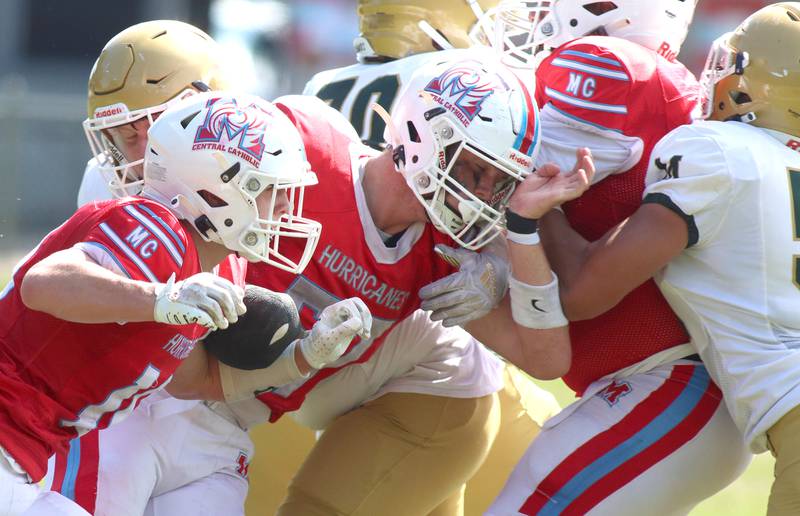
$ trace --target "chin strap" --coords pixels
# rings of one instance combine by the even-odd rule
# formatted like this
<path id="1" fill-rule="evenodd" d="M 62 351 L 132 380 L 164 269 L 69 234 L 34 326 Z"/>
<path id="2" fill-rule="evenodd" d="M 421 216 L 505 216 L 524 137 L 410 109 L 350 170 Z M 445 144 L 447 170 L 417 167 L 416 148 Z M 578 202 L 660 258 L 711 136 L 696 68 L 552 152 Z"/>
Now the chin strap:
<path id="1" fill-rule="evenodd" d="M 392 138 L 396 145 L 391 145 L 392 149 L 392 156 L 395 166 L 399 171 L 401 164 L 405 166 L 405 151 L 400 138 L 396 131 L 391 119 L 390 114 L 380 105 L 374 102 L 370 104 L 370 108 L 383 120 Z"/>

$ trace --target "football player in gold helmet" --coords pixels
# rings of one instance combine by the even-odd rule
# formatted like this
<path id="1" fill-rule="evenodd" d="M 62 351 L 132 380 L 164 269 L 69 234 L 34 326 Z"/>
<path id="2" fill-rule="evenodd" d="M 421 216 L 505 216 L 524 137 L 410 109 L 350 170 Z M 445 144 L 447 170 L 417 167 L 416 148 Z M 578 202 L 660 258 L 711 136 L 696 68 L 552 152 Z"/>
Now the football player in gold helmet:
<path id="1" fill-rule="evenodd" d="M 211 89 L 226 89 L 235 83 L 225 63 L 225 56 L 217 43 L 203 31 L 183 22 L 171 20 L 158 20 L 137 24 L 122 31 L 106 44 L 92 69 L 88 83 L 87 119 L 82 123 L 94 157 L 88 164 L 80 189 L 78 205 L 100 198 L 109 198 L 109 192 L 117 197 L 139 194 L 142 183 L 142 160 L 146 143 L 146 132 L 153 120 L 171 104 L 190 94 Z"/>

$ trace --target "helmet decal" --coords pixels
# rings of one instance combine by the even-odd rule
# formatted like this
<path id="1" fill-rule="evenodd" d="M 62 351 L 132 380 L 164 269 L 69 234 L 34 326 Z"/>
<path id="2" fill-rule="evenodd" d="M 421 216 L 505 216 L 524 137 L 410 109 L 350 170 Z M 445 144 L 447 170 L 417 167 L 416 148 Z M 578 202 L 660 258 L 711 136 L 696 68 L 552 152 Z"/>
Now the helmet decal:
<path id="1" fill-rule="evenodd" d="M 253 104 L 241 109 L 237 104 L 236 99 L 229 98 L 225 99 L 214 98 L 209 100 L 206 106 L 214 108 L 208 110 L 206 117 L 202 125 L 197 129 L 192 150 L 203 150 L 212 148 L 232 154 L 247 161 L 255 167 L 259 166 L 263 155 L 265 146 L 263 140 L 267 116 L 271 118 L 272 114 Z"/>
<path id="2" fill-rule="evenodd" d="M 480 112 L 482 103 L 494 92 L 495 87 L 491 79 L 476 73 L 474 69 L 460 66 L 454 66 L 429 82 L 424 91 L 431 93 L 436 101 L 455 115 L 466 128 Z"/>

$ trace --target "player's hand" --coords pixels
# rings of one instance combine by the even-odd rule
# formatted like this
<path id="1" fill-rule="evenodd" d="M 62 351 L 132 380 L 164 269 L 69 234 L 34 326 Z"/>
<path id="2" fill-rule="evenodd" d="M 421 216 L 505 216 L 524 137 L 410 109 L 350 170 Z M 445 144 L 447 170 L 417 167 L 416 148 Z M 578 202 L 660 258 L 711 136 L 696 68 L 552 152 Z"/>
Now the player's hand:
<path id="1" fill-rule="evenodd" d="M 425 286 L 418 292 L 422 300 L 421 309 L 432 311 L 430 318 L 435 321 L 441 320 L 446 327 L 462 325 L 486 315 L 502 300 L 508 290 L 508 263 L 503 259 L 489 252 L 479 253 L 460 248 L 453 248 L 440 244 L 435 247 L 435 251 L 446 261 L 458 267 L 459 271 Z"/>
<path id="2" fill-rule="evenodd" d="M 156 287 L 156 297 L 154 307 L 154 321 L 162 323 L 180 325 L 196 323 L 212 330 L 223 329 L 236 322 L 239 316 L 247 312 L 243 301 L 244 290 L 226 279 L 210 273 L 200 273 L 175 283 L 175 274 L 171 276 L 167 282 Z"/>
<path id="3" fill-rule="evenodd" d="M 348 298 L 327 307 L 321 312 L 320 317 L 307 336 L 299 340 L 300 349 L 309 365 L 315 369 L 319 369 L 337 360 L 347 349 L 353 338 L 358 335 L 363 339 L 369 339 L 372 323 L 372 316 L 366 304 L 360 298 Z"/>
<path id="4" fill-rule="evenodd" d="M 535 173 L 529 175 L 517 186 L 509 201 L 509 209 L 523 217 L 536 219 L 540 218 L 551 209 L 580 196 L 589 188 L 595 169 L 590 150 L 586 148 L 581 148 L 576 151 L 576 163 L 571 172 L 562 174 L 558 166 L 550 163 L 538 168 Z"/>

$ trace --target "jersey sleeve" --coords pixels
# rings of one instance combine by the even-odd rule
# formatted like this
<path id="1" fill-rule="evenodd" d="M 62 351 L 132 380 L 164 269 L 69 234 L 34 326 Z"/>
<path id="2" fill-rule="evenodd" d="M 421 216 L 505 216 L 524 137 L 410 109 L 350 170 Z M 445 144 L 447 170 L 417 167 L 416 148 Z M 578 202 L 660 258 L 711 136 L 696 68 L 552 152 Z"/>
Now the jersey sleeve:
<path id="1" fill-rule="evenodd" d="M 732 200 L 733 180 L 726 155 L 712 134 L 701 131 L 694 126 L 682 126 L 668 134 L 657 144 L 652 153 L 647 173 L 643 203 L 657 203 L 675 212 L 686 222 L 689 235 L 687 247 L 701 246 L 710 240 L 721 225 Z"/>
<path id="2" fill-rule="evenodd" d="M 596 172 L 591 183 L 595 184 L 610 175 L 626 172 L 641 160 L 645 145 L 641 138 L 625 135 L 616 131 L 601 128 L 573 119 L 554 108 L 551 104 L 546 104 L 539 114 L 543 137 L 535 165 L 536 169 L 547 163 L 554 163 L 563 171 L 573 170 L 576 158 L 576 148 L 585 147 L 590 148 Z"/>
<path id="3" fill-rule="evenodd" d="M 592 43 L 583 43 L 579 41 L 558 48 L 540 64 L 536 72 L 537 100 L 542 108 L 547 102 L 557 111 L 572 119 L 597 128 L 622 132 L 626 127 L 629 108 L 628 102 L 634 81 L 631 73 L 621 59 L 612 51 Z"/>
<path id="4" fill-rule="evenodd" d="M 92 252 L 87 253 L 100 263 L 113 263 L 123 274 L 132 279 L 151 282 L 166 282 L 174 272 L 179 280 L 199 271 L 195 263 L 196 257 L 187 253 L 189 238 L 177 219 L 169 211 L 155 203 L 142 201 L 134 203 L 117 204 L 109 209 L 78 245 L 83 249 L 91 248 Z M 97 253 L 104 257 L 98 260 Z"/>

